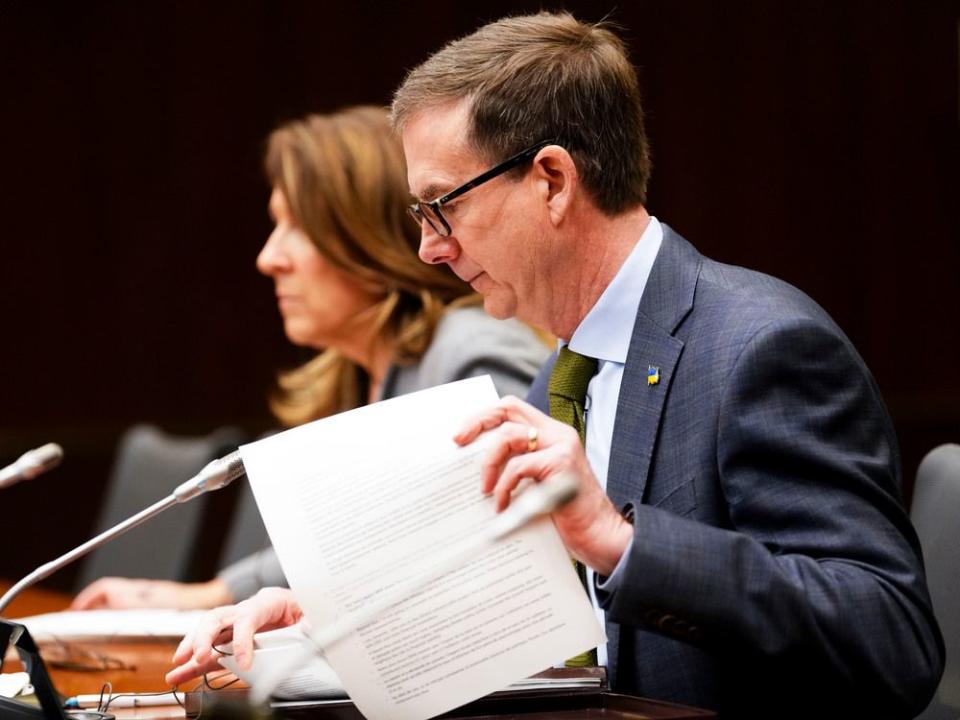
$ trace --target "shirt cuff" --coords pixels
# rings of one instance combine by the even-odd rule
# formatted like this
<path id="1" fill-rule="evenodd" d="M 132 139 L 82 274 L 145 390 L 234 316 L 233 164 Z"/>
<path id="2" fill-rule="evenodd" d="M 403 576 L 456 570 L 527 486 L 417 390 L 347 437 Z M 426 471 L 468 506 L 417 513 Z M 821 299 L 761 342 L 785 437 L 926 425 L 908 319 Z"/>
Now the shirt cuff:
<path id="1" fill-rule="evenodd" d="M 630 540 L 619 560 L 609 576 L 602 576 L 598 573 L 594 573 L 594 590 L 596 599 L 601 608 L 606 608 L 621 585 L 625 571 L 626 561 L 630 554 L 634 540 L 633 535 Z M 621 514 L 633 525 L 634 510 L 632 503 L 625 506 Z"/>

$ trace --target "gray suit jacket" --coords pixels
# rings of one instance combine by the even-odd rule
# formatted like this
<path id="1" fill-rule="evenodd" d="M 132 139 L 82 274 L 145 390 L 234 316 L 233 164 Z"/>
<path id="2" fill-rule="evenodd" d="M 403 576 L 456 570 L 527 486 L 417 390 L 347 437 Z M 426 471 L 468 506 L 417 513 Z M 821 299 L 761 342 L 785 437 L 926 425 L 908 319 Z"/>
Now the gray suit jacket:
<path id="1" fill-rule="evenodd" d="M 848 339 L 820 307 L 795 288 L 773 278 L 706 259 L 665 225 L 664 239 L 641 301 L 623 376 L 611 449 L 607 491 L 616 506 L 634 506 L 635 535 L 616 587 L 597 593 L 606 611 L 612 686 L 619 691 L 720 710 L 723 717 L 849 716 L 912 717 L 930 698 L 942 670 L 943 643 L 931 611 L 918 543 L 900 502 L 898 450 L 892 426 L 875 382 Z M 551 359 L 535 381 L 528 399 L 544 410 Z M 647 384 L 650 366 L 659 367 L 660 383 Z"/>
<path id="2" fill-rule="evenodd" d="M 448 311 L 438 325 L 430 346 L 418 362 L 407 365 L 394 365 L 388 370 L 379 399 L 387 399 L 460 379 L 489 374 L 500 394 L 525 395 L 532 379 L 550 351 L 530 328 L 515 320 L 502 321 L 489 317 L 480 307 L 464 307 Z M 286 586 L 286 579 L 273 548 L 269 547 L 227 566 L 217 576 L 227 584 L 236 601 L 249 597 L 263 587 Z"/>

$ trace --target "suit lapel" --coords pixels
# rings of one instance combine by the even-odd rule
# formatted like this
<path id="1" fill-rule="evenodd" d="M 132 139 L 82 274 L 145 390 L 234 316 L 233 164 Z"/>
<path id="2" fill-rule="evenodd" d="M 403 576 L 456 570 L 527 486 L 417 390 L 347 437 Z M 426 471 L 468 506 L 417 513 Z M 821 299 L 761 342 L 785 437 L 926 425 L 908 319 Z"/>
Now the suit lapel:
<path id="1" fill-rule="evenodd" d="M 642 502 L 665 403 L 684 344 L 673 333 L 692 308 L 701 259 L 696 250 L 664 224 L 663 241 L 640 302 L 625 366 L 618 401 L 617 415 L 614 427 L 607 481 L 607 493 L 618 507 L 629 501 Z M 650 367 L 659 369 L 659 382 L 652 384 L 647 381 Z"/>

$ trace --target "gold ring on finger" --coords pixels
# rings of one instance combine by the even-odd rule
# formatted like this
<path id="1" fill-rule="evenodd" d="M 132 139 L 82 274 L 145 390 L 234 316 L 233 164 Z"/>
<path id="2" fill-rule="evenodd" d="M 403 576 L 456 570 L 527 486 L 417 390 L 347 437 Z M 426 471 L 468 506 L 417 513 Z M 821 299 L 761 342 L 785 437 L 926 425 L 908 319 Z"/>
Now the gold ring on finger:
<path id="1" fill-rule="evenodd" d="M 534 452 L 538 446 L 538 429 L 534 426 L 529 426 L 527 436 L 527 452 Z"/>

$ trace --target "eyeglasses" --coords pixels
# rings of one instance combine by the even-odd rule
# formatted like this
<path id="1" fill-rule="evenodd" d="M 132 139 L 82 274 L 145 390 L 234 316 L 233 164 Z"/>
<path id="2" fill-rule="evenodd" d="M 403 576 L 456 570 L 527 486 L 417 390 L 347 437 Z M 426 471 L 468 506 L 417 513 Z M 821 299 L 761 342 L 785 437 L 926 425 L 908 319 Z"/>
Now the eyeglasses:
<path id="1" fill-rule="evenodd" d="M 553 140 L 546 140 L 537 143 L 504 161 L 439 198 L 431 201 L 422 201 L 411 204 L 408 208 L 408 212 L 420 227 L 424 218 L 436 233 L 442 237 L 448 237 L 452 232 L 449 223 L 440 210 L 442 206 L 461 196 L 470 190 L 504 173 L 526 161 L 531 159 L 543 148 L 556 142 Z"/>
<path id="2" fill-rule="evenodd" d="M 129 664 L 119 657 L 113 657 L 100 652 L 95 649 L 88 648 L 53 637 L 53 644 L 44 647 L 43 656 L 47 665 L 53 668 L 79 672 L 97 672 L 122 670 L 127 671 L 136 670 L 135 666 Z"/>

